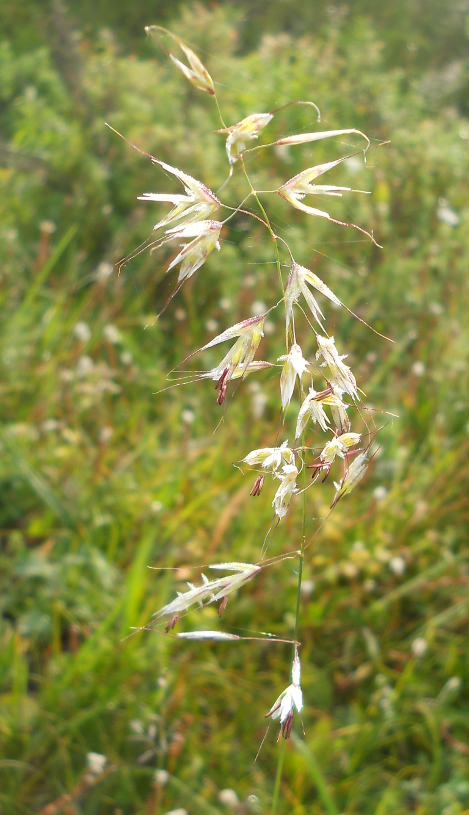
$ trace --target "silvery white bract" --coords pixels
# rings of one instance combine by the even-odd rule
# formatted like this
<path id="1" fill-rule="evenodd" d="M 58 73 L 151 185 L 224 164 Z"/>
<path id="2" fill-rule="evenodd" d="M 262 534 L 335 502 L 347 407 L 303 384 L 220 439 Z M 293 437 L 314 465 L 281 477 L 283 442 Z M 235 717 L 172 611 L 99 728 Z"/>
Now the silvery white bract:
<path id="1" fill-rule="evenodd" d="M 286 319 L 286 323 L 287 335 L 293 316 L 293 304 L 297 303 L 302 293 L 314 318 L 323 330 L 321 319 L 324 320 L 324 316 L 315 298 L 311 292 L 309 286 L 311 286 L 320 292 L 337 305 L 342 305 L 340 300 L 336 296 L 316 274 L 294 262 L 292 265 L 285 289 Z"/>
<path id="2" fill-rule="evenodd" d="M 296 483 L 296 479 L 299 472 L 296 466 L 291 464 L 283 467 L 281 471 L 275 474 L 281 481 L 273 500 L 272 505 L 276 514 L 280 519 L 286 515 L 292 497 L 298 490 Z"/>
<path id="3" fill-rule="evenodd" d="M 315 391 L 312 385 L 308 394 L 305 398 L 301 406 L 297 419 L 295 439 L 300 437 L 309 421 L 318 424 L 325 433 L 328 428 L 329 420 L 323 408 L 323 403 L 327 397 L 321 398 L 321 394 Z"/>
<path id="4" fill-rule="evenodd" d="M 334 337 L 327 338 L 318 335 L 317 338 L 318 349 L 316 355 L 317 359 L 323 358 L 322 367 L 328 366 L 330 374 L 329 379 L 343 391 L 349 394 L 355 400 L 359 400 L 357 386 L 355 378 L 350 368 L 343 363 L 347 355 L 339 355 L 335 345 Z"/>
<path id="5" fill-rule="evenodd" d="M 284 464 L 294 464 L 295 458 L 293 451 L 288 446 L 288 441 L 284 441 L 280 447 L 272 448 L 264 448 L 252 451 L 241 461 L 251 466 L 258 464 L 262 465 L 262 468 L 269 472 L 274 473 Z"/>
<path id="6" fill-rule="evenodd" d="M 266 715 L 266 718 L 271 716 L 272 720 L 279 718 L 280 724 L 280 733 L 285 739 L 289 738 L 293 722 L 295 708 L 299 714 L 303 706 L 303 697 L 300 685 L 300 659 L 296 650 L 292 666 L 292 683 L 282 692 Z"/>
<path id="7" fill-rule="evenodd" d="M 187 218 L 186 223 L 207 219 L 222 206 L 215 194 L 203 184 L 184 172 L 152 156 L 151 161 L 161 167 L 167 172 L 178 178 L 184 185 L 186 194 L 150 193 L 145 193 L 137 200 L 172 203 L 174 207 L 169 214 L 154 226 L 154 231 L 175 222 L 183 218 Z"/>
<path id="8" fill-rule="evenodd" d="M 314 142 L 328 138 L 345 135 L 354 134 L 360 135 L 366 140 L 367 144 L 366 151 L 370 144 L 369 138 L 361 131 L 354 129 L 344 129 L 342 130 L 320 131 L 309 133 L 304 133 L 281 138 L 275 141 L 275 145 L 286 145 L 290 146 Z"/>
<path id="9" fill-rule="evenodd" d="M 344 459 L 347 451 L 351 447 L 357 444 L 360 440 L 361 436 L 357 433 L 347 433 L 334 438 L 327 442 L 320 455 L 320 460 L 326 464 L 332 464 L 337 456 L 338 456 Z"/>
<path id="10" fill-rule="evenodd" d="M 184 245 L 181 251 L 171 263 L 165 272 L 168 272 L 181 262 L 178 282 L 188 279 L 204 264 L 208 256 L 215 248 L 219 251 L 220 245 L 218 240 L 223 224 L 217 221 L 205 220 L 195 223 L 183 224 L 166 231 L 167 240 L 193 238 L 190 242 Z"/>
<path id="11" fill-rule="evenodd" d="M 346 472 L 340 483 L 333 482 L 337 491 L 332 504 L 333 508 L 341 498 L 351 492 L 359 481 L 363 478 L 366 472 L 368 464 L 367 453 L 364 452 L 357 455 Z"/>
<path id="12" fill-rule="evenodd" d="M 346 156 L 336 160 L 320 164 L 302 171 L 286 182 L 278 190 L 278 194 L 294 207 L 309 214 L 329 220 L 339 225 L 353 227 L 369 237 L 375 243 L 377 243 L 370 233 L 355 224 L 338 220 L 334 218 L 327 212 L 304 204 L 302 199 L 307 195 L 320 194 L 341 197 L 343 192 L 355 192 L 367 194 L 368 191 L 356 190 L 349 187 L 330 185 L 316 185 L 311 183 L 313 180 L 347 160 L 350 156 Z"/>
<path id="13" fill-rule="evenodd" d="M 145 26 L 145 30 L 152 38 L 168 55 L 173 62 L 194 87 L 215 97 L 215 89 L 213 81 L 207 70 L 199 58 L 192 49 L 188 47 L 184 41 L 165 28 L 157 25 Z M 188 60 L 190 67 L 187 66 L 171 54 L 167 50 L 160 42 L 157 36 L 158 31 L 170 36 L 172 40 L 178 44 Z"/>
<path id="14" fill-rule="evenodd" d="M 281 400 L 282 408 L 284 412 L 290 403 L 297 377 L 301 385 L 302 376 L 308 365 L 308 361 L 304 359 L 301 348 L 298 344 L 294 344 L 287 355 L 279 357 L 277 361 L 283 361 L 284 363 L 280 380 Z"/>
<path id="15" fill-rule="evenodd" d="M 230 166 L 234 164 L 242 154 L 246 148 L 246 141 L 249 140 L 257 139 L 259 133 L 273 118 L 273 113 L 261 113 L 259 114 L 252 114 L 234 125 L 215 131 L 217 133 L 227 133 L 226 150 Z"/>
<path id="16" fill-rule="evenodd" d="M 265 314 L 255 317 L 249 318 L 231 327 L 223 332 L 201 348 L 196 353 L 204 351 L 228 340 L 236 339 L 235 343 L 219 364 L 206 375 L 216 381 L 219 390 L 218 403 L 222 404 L 226 396 L 227 388 L 231 379 L 243 376 L 247 373 L 249 368 L 253 363 L 253 359 L 264 333 Z M 268 367 L 269 363 L 258 363 L 258 367 Z"/>
<path id="17" fill-rule="evenodd" d="M 204 600 L 208 604 L 221 600 L 250 581 L 260 570 L 261 566 L 245 563 L 230 562 L 232 563 L 211 564 L 210 569 L 231 571 L 235 573 L 209 582 L 206 576 L 202 574 L 203 585 L 198 587 L 188 584 L 190 589 L 188 592 L 178 593 L 178 597 L 173 601 L 165 606 L 154 614 L 154 618 L 177 615 L 186 610 L 196 603 L 202 605 Z"/>

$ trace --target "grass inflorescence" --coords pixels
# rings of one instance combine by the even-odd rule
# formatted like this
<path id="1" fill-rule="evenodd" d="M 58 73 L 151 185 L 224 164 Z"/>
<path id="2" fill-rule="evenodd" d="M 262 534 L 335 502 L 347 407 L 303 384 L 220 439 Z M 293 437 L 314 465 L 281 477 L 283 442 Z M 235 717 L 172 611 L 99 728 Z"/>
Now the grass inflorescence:
<path id="1" fill-rule="evenodd" d="M 228 165 L 214 100 L 193 90 L 165 59 L 129 59 L 103 34 L 98 45 L 82 43 L 82 90 L 89 104 L 76 109 L 46 48 L 22 56 L 2 48 L 8 161 L 2 179 L 10 204 L 1 211 L 2 291 L 2 627 L 0 721 L 0 805 L 7 814 L 73 807 L 84 812 L 226 812 L 226 801 L 246 812 L 270 812 L 279 749 L 273 725 L 255 764 L 270 707 L 291 681 L 292 644 L 264 641 L 192 642 L 175 635 L 202 629 L 293 641 L 298 584 L 297 560 L 281 560 L 301 547 L 303 495 L 293 496 L 289 511 L 267 540 L 266 558 L 274 561 L 231 597 L 220 621 L 215 604 L 193 611 L 170 632 L 130 634 L 188 586 L 219 577 L 207 566 L 227 562 L 261 564 L 261 548 L 272 518 L 273 476 L 269 473 L 260 496 L 248 497 L 255 477 L 241 461 L 252 451 L 277 446 L 280 365 L 286 349 L 282 304 L 265 320 L 271 324 L 256 357 L 279 366 L 232 380 L 222 408 L 212 380 L 151 395 L 167 387 L 166 373 L 221 332 L 276 305 L 281 296 L 273 244 L 264 224 L 239 212 L 227 224 L 216 248 L 155 324 L 145 329 L 172 291 L 163 273 L 180 249 L 172 242 L 115 272 L 113 263 L 146 238 L 168 206 L 134 200 L 151 189 L 181 194 L 181 187 L 103 127 L 104 120 L 160 160 L 201 180 L 234 209 L 250 190 L 237 164 L 224 190 Z M 312 76 L 324 131 L 353 126 L 388 147 L 368 151 L 366 168 L 352 159 L 335 169 L 336 184 L 374 191 L 372 196 L 348 194 L 347 213 L 338 198 L 334 218 L 364 226 L 385 249 L 377 249 L 366 236 L 290 208 L 280 195 L 258 195 L 275 234 L 287 241 L 297 262 L 321 278 L 335 295 L 376 330 L 396 340 L 392 346 L 314 290 L 337 346 L 366 394 L 361 404 L 399 414 L 399 420 L 373 411 L 372 466 L 360 486 L 328 512 L 335 494 L 331 478 L 306 492 L 306 549 L 299 606 L 304 727 L 295 721 L 278 777 L 278 812 L 461 813 L 467 808 L 467 548 L 465 543 L 467 462 L 467 284 L 466 121 L 450 100 L 437 100 L 431 78 L 404 89 L 400 70 L 385 72 L 376 37 L 366 25 L 331 24 L 329 39 L 295 41 L 283 36 L 265 40 L 258 51 L 236 57 L 228 17 L 217 9 L 200 17 L 189 11 L 175 29 L 226 87 L 220 95 L 225 123 L 239 122 L 253 111 L 273 111 L 289 100 L 310 98 Z M 338 158 L 361 147 L 359 135 L 336 141 L 275 147 L 245 155 L 246 170 L 255 190 L 274 190 L 312 164 Z M 313 111 L 296 105 L 276 114 L 263 134 L 312 132 Z M 183 367 L 212 370 L 221 360 L 215 347 L 190 360 Z M 291 446 L 301 405 L 296 383 L 286 421 Z M 316 352 L 311 330 L 295 312 L 311 343 L 296 337 L 308 362 Z M 280 241 L 281 272 L 285 286 L 292 262 Z M 264 217 L 253 196 L 242 207 Z M 228 401 L 223 423 L 212 434 Z"/>

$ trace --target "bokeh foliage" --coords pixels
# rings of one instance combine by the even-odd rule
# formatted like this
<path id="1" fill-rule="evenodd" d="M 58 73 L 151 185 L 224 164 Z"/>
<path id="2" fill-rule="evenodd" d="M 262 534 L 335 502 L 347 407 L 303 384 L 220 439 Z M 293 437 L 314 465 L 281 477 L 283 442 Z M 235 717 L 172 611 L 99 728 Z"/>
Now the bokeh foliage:
<path id="1" fill-rule="evenodd" d="M 141 256 L 117 276 L 112 265 L 148 235 L 159 213 L 135 199 L 143 191 L 177 189 L 175 183 L 103 126 L 106 120 L 142 148 L 199 178 L 216 191 L 227 175 L 226 159 L 212 100 L 196 93 L 143 38 L 136 57 L 125 44 L 137 40 L 135 24 L 157 22 L 144 4 L 79 4 L 70 16 L 58 2 L 16 18 L 9 2 L 2 9 L 0 146 L 1 347 L 1 592 L 0 806 L 6 815 L 42 812 L 49 805 L 79 813 L 157 813 L 184 806 L 191 815 L 226 811 L 217 796 L 225 786 L 236 790 L 245 812 L 268 813 L 277 751 L 273 731 L 253 763 L 264 729 L 264 715 L 289 679 L 288 647 L 247 643 L 191 646 L 153 633 L 126 638 L 132 626 L 143 625 L 179 586 L 172 572 L 151 572 L 148 565 L 169 567 L 231 560 L 257 561 L 271 517 L 269 489 L 249 500 L 250 481 L 231 466 L 251 449 L 274 441 L 278 416 L 278 380 L 266 373 L 241 385 L 215 435 L 220 414 L 209 382 L 164 392 L 167 371 L 220 330 L 247 316 L 255 302 L 275 303 L 273 250 L 260 225 L 240 215 L 225 232 L 220 255 L 210 258 L 154 328 L 144 328 L 169 291 L 162 272 L 172 256 L 172 248 Z M 368 478 L 323 524 L 333 492 L 332 484 L 308 492 L 308 550 L 303 608 L 302 646 L 305 737 L 298 734 L 287 753 L 281 812 L 459 815 L 469 808 L 469 715 L 467 637 L 469 615 L 467 526 L 469 329 L 467 319 L 469 121 L 467 117 L 467 9 L 453 2 L 423 18 L 414 11 L 396 26 L 391 11 L 370 2 L 323 10 L 316 30 L 310 9 L 280 3 L 182 7 L 171 27 L 199 51 L 217 82 L 228 122 L 299 99 L 313 99 L 322 110 L 322 129 L 357 127 L 373 138 L 367 164 L 351 160 L 330 181 L 372 190 L 373 196 L 344 198 L 333 212 L 373 230 L 385 249 L 379 251 L 357 233 L 310 219 L 265 196 L 278 232 L 290 242 L 297 260 L 318 272 L 342 300 L 396 343 L 386 343 L 344 313 L 336 313 L 336 335 L 372 405 L 400 415 L 398 420 L 377 412 L 377 452 Z M 235 632 L 265 630 L 291 637 L 296 578 L 290 561 L 269 568 L 228 605 L 222 625 Z M 256 187 L 270 190 L 305 167 L 361 147 L 354 140 L 257 153 L 247 163 Z M 315 127 L 308 110 L 293 107 L 277 115 L 264 139 Z M 296 550 L 301 524 L 297 506 L 270 541 L 269 555 Z M 109 771 L 92 787 L 83 780 L 89 751 L 107 755 Z M 282 352 L 280 317 L 273 316 L 261 357 L 273 360 Z M 216 626 L 216 611 L 212 607 L 187 617 L 187 627 Z M 154 785 L 155 768 L 170 771 L 168 787 Z M 228 196 L 235 205 L 247 190 L 238 179 Z M 428 649 L 419 659 L 410 646 L 423 637 Z M 283 31 L 274 30 L 274 12 L 283 5 Z M 198 570 L 187 570 L 180 579 L 198 580 Z"/>

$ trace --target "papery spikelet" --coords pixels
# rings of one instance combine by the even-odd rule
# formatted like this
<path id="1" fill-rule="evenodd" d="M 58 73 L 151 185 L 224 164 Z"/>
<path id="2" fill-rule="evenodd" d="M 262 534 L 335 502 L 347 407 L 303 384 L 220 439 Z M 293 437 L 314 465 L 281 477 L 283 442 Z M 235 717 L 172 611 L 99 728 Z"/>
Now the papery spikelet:
<path id="1" fill-rule="evenodd" d="M 178 37 L 163 27 L 154 25 L 145 27 L 145 30 L 154 40 L 168 55 L 176 66 L 181 70 L 184 75 L 196 88 L 212 95 L 215 95 L 215 90 L 213 80 L 205 67 L 196 54 Z M 163 32 L 172 38 L 180 47 L 186 56 L 191 67 L 185 65 L 170 53 L 167 50 L 160 42 L 157 36 L 157 32 Z"/>
<path id="2" fill-rule="evenodd" d="M 326 464 L 332 464 L 336 457 L 344 458 L 347 451 L 351 447 L 357 444 L 360 440 L 361 436 L 357 433 L 346 433 L 327 442 L 323 450 L 320 455 L 320 460 Z"/>
<path id="3" fill-rule="evenodd" d="M 290 146 L 309 143 L 332 137 L 351 134 L 356 134 L 362 136 L 367 142 L 367 149 L 370 144 L 369 138 L 361 131 L 354 129 L 343 129 L 341 130 L 321 131 L 310 133 L 305 133 L 293 135 L 279 139 L 275 143 L 275 145 L 290 145 Z"/>
<path id="4" fill-rule="evenodd" d="M 273 113 L 259 113 L 250 115 L 238 123 L 227 128 L 215 131 L 217 133 L 228 133 L 226 144 L 226 150 L 230 165 L 232 165 L 239 159 L 246 147 L 246 141 L 256 139 L 260 131 L 273 119 Z"/>
<path id="5" fill-rule="evenodd" d="M 293 452 L 288 446 L 288 441 L 284 441 L 280 447 L 272 448 L 263 448 L 252 451 L 241 461 L 249 465 L 253 466 L 257 464 L 261 464 L 263 469 L 267 470 L 273 473 L 277 471 L 282 466 L 286 464 L 295 464 L 295 457 Z"/>
<path id="6" fill-rule="evenodd" d="M 207 220 L 203 221 L 185 223 L 165 231 L 165 237 L 153 244 L 151 251 L 154 251 L 174 239 L 193 239 L 182 245 L 182 249 L 166 269 L 166 274 L 181 262 L 178 278 L 178 284 L 155 319 L 163 314 L 169 304 L 181 288 L 185 281 L 191 277 L 205 262 L 207 258 L 214 249 L 220 250 L 220 245 L 218 240 L 223 224 L 216 221 Z"/>
<path id="7" fill-rule="evenodd" d="M 329 379 L 343 391 L 347 393 L 354 399 L 359 400 L 358 392 L 355 378 L 349 367 L 344 364 L 342 360 L 347 356 L 339 354 L 335 346 L 335 342 L 333 337 L 327 338 L 317 335 L 318 349 L 316 359 L 322 357 L 325 365 L 329 368 L 330 374 Z"/>
<path id="8" fill-rule="evenodd" d="M 359 443 L 361 438 L 361 434 L 354 432 L 346 432 L 337 437 L 342 447 L 344 452 Z"/>
<path id="9" fill-rule="evenodd" d="M 308 269 L 300 265 L 298 269 L 299 284 L 306 300 L 308 290 L 307 285 L 310 285 L 337 305 L 342 305 L 339 299 L 315 273 Z"/>
<path id="10" fill-rule="evenodd" d="M 192 249 L 196 249 L 196 244 L 202 243 L 187 262 L 184 269 L 179 278 L 181 280 L 191 275 L 201 264 L 199 260 L 199 248 L 204 252 L 208 247 L 214 230 L 219 229 L 215 241 L 210 251 L 218 244 L 218 236 L 222 226 L 221 222 L 211 221 L 206 218 L 221 206 L 220 202 L 216 197 L 205 185 L 178 169 L 158 159 L 136 146 L 106 122 L 108 127 L 133 148 L 156 164 L 182 181 L 185 186 L 186 195 L 158 193 L 147 193 L 139 199 L 167 202 L 175 205 L 168 215 L 155 225 L 154 231 L 187 216 L 186 222 L 176 227 L 166 230 L 165 237 L 154 240 L 150 238 L 118 264 L 121 269 L 127 262 L 148 249 L 153 251 L 176 237 L 195 237 L 195 242 L 192 247 L 186 247 L 169 268 L 190 254 Z M 178 290 L 177 288 L 166 304 L 164 309 Z M 189 228 L 196 222 L 198 222 L 193 231 Z M 202 241 L 206 237 L 208 241 Z"/>
<path id="11" fill-rule="evenodd" d="M 233 373 L 231 377 L 232 379 L 236 379 L 247 375 L 251 373 L 255 373 L 261 370 L 263 370 L 276 367 L 272 363 L 262 360 L 253 360 L 255 361 L 249 362 L 247 366 L 238 367 Z"/>
<path id="12" fill-rule="evenodd" d="M 189 583 L 190 591 L 182 593 L 178 593 L 178 597 L 154 614 L 157 619 L 163 616 L 178 614 L 186 610 L 196 603 L 202 604 L 205 599 L 208 604 L 222 599 L 252 579 L 261 567 L 253 564 L 232 562 L 210 565 L 210 569 L 224 570 L 236 573 L 210 581 L 203 575 L 203 586 L 196 587 Z"/>
<path id="13" fill-rule="evenodd" d="M 310 290 L 310 286 L 318 291 L 330 300 L 336 305 L 344 308 L 355 317 L 364 323 L 365 321 L 348 308 L 316 274 L 293 261 L 285 289 L 284 298 L 286 310 L 286 323 L 287 339 L 291 322 L 293 321 L 293 305 L 298 302 L 301 294 L 303 295 L 307 303 L 314 318 L 324 331 L 324 327 L 320 319 L 324 320 L 324 316 L 317 301 Z"/>
<path id="14" fill-rule="evenodd" d="M 256 343 L 256 348 L 264 335 L 263 328 L 266 316 L 265 315 L 255 316 L 242 321 L 227 329 L 197 351 L 199 352 L 204 351 L 221 343 L 236 338 L 245 338 L 252 342 Z"/>
<path id="15" fill-rule="evenodd" d="M 177 221 L 184 217 L 188 217 L 186 223 L 207 219 L 211 215 L 221 206 L 220 202 L 213 192 L 202 183 L 180 170 L 152 156 L 151 161 L 178 178 L 184 185 L 186 194 L 146 193 L 140 196 L 138 200 L 163 202 L 172 203 L 174 207 L 169 214 L 154 226 L 154 231 Z"/>
<path id="16" fill-rule="evenodd" d="M 275 367 L 272 363 L 262 360 L 254 360 L 246 365 L 235 368 L 230 378 L 234 380 L 262 370 Z M 218 366 L 208 371 L 204 371 L 199 374 L 200 379 L 211 379 L 214 381 L 218 382 L 223 371 L 220 370 L 220 366 Z"/>
<path id="17" fill-rule="evenodd" d="M 294 388 L 295 383 L 297 376 L 301 383 L 302 376 L 308 365 L 308 361 L 303 358 L 301 346 L 294 344 L 287 355 L 282 356 L 277 360 L 284 362 L 280 382 L 282 407 L 284 411 L 290 403 Z"/>
<path id="18" fill-rule="evenodd" d="M 209 640 L 222 641 L 239 640 L 241 636 L 214 630 L 201 630 L 197 631 L 177 633 L 176 636 L 181 639 L 192 640 Z"/>
<path id="19" fill-rule="evenodd" d="M 253 359 L 264 333 L 263 329 L 266 315 L 260 315 L 243 321 L 228 329 L 201 348 L 199 352 L 204 351 L 222 342 L 237 338 L 235 343 L 216 368 L 213 369 L 205 375 L 217 381 L 217 386 L 219 390 L 218 403 L 222 404 L 225 398 L 228 385 L 231 379 L 242 377 L 249 371 L 249 367 L 253 364 Z M 269 363 L 262 363 L 258 362 L 257 367 L 269 367 Z"/>
<path id="20" fill-rule="evenodd" d="M 335 219 L 329 213 L 304 204 L 301 200 L 308 194 L 322 194 L 341 197 L 343 192 L 350 192 L 367 193 L 367 191 L 332 185 L 312 185 L 312 181 L 329 170 L 351 157 L 347 156 L 337 160 L 325 163 L 306 169 L 290 179 L 278 189 L 278 194 L 297 209 L 312 215 L 324 218 L 340 225 L 353 227 L 369 237 L 376 243 L 372 235 L 357 225 Z"/>
<path id="21" fill-rule="evenodd" d="M 346 156 L 336 160 L 320 164 L 302 171 L 290 179 L 278 189 L 279 194 L 295 206 L 296 199 L 300 199 L 309 194 L 326 194 L 341 197 L 343 192 L 359 192 L 368 194 L 368 191 L 354 190 L 351 188 L 332 185 L 313 185 L 311 182 L 326 172 L 350 158 L 352 156 Z"/>
<path id="22" fill-rule="evenodd" d="M 366 451 L 356 456 L 356 457 L 351 464 L 340 483 L 333 483 L 336 488 L 336 493 L 331 508 L 333 508 L 342 497 L 350 493 L 359 481 L 362 479 L 366 472 L 368 464 L 367 454 Z"/>
<path id="23" fill-rule="evenodd" d="M 346 412 L 349 406 L 343 402 L 342 397 L 344 391 L 336 386 L 332 388 L 332 393 L 323 400 L 325 404 L 329 405 L 331 408 L 332 417 L 337 430 L 341 434 L 349 432 L 351 427 L 350 420 Z"/>
<path id="24" fill-rule="evenodd" d="M 303 432 L 308 421 L 319 424 L 322 430 L 326 432 L 329 421 L 323 407 L 323 403 L 327 397 L 320 401 L 318 399 L 318 394 L 311 385 L 310 391 L 302 403 L 298 416 L 295 435 L 295 439 L 299 438 Z"/>
<path id="25" fill-rule="evenodd" d="M 276 477 L 282 480 L 273 499 L 272 506 L 274 507 L 275 513 L 280 519 L 286 515 L 291 498 L 298 490 L 296 483 L 296 479 L 299 471 L 296 466 L 292 464 L 288 464 L 283 467 L 280 473 L 276 473 Z"/>
<path id="26" fill-rule="evenodd" d="M 299 282 L 298 271 L 299 266 L 295 263 L 293 263 L 285 286 L 284 297 L 286 317 L 286 324 L 287 342 L 290 326 L 293 321 L 293 305 L 297 303 L 302 292 Z M 317 307 L 318 311 L 317 313 L 323 317 L 318 305 Z M 320 324 L 319 317 L 315 314 L 314 316 Z"/>
<path id="27" fill-rule="evenodd" d="M 316 300 L 312 294 L 308 286 L 311 286 L 321 293 L 337 305 L 342 305 L 340 300 L 337 297 L 318 276 L 306 268 L 294 262 L 291 268 L 285 289 L 286 318 L 287 334 L 293 315 L 293 304 L 299 301 L 300 294 L 303 294 L 314 318 L 323 330 L 323 326 L 320 317 L 324 320 L 324 316 Z"/>
<path id="28" fill-rule="evenodd" d="M 189 278 L 201 267 L 214 248 L 221 249 L 218 240 L 223 224 L 217 221 L 206 220 L 195 223 L 183 224 L 166 231 L 167 240 L 176 239 L 193 238 L 181 251 L 165 271 L 168 272 L 181 262 L 181 266 L 178 278 L 179 282 Z"/>
<path id="29" fill-rule="evenodd" d="M 271 716 L 272 720 L 279 718 L 280 722 L 280 733 L 286 740 L 290 736 L 293 720 L 294 708 L 300 713 L 303 706 L 303 702 L 302 691 L 300 685 L 300 662 L 298 654 L 296 649 L 292 667 L 292 682 L 279 696 L 272 707 L 266 715 L 266 718 Z"/>

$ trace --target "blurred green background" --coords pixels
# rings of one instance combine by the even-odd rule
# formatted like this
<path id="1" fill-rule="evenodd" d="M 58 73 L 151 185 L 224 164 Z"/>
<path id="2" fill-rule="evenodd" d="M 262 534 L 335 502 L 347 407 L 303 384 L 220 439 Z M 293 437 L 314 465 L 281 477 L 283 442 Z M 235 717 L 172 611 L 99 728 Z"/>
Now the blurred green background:
<path id="1" fill-rule="evenodd" d="M 170 291 L 162 273 L 174 255 L 174 246 L 140 256 L 117 275 L 113 264 L 144 240 L 167 207 L 136 201 L 143 192 L 181 189 L 103 125 L 106 120 L 140 147 L 218 189 L 228 170 L 213 99 L 195 91 L 142 31 L 147 24 L 168 25 L 194 48 L 214 76 L 227 122 L 298 99 L 313 99 L 322 110 L 321 129 L 359 128 L 373 139 L 366 166 L 350 160 L 325 181 L 374 192 L 325 203 L 336 216 L 373 229 L 384 250 L 378 250 L 359 233 L 297 213 L 278 198 L 263 198 L 279 234 L 290 242 L 297 261 L 315 270 L 347 305 L 396 342 L 389 345 L 345 313 L 327 309 L 328 323 L 372 406 L 398 414 L 399 420 L 377 413 L 378 449 L 368 476 L 321 527 L 334 491 L 330 481 L 308 492 L 306 580 L 301 621 L 305 732 L 288 742 L 279 811 L 285 815 L 405 815 L 459 815 L 469 812 L 469 678 L 468 418 L 469 105 L 469 2 L 349 0 L 346 4 L 284 0 L 220 3 L 102 0 L 64 3 L 3 0 L 0 18 L 1 487 L 0 812 L 7 814 L 155 815 L 183 807 L 189 814 L 269 813 L 278 748 L 273 725 L 256 764 L 254 759 L 265 730 L 264 715 L 290 680 L 291 649 L 287 645 L 184 643 L 150 632 L 126 638 L 200 571 L 152 572 L 147 566 L 189 566 L 231 560 L 258 561 L 271 516 L 271 484 L 255 500 L 247 497 L 253 481 L 231 466 L 252 449 L 274 443 L 278 419 L 278 380 L 267 371 L 241 384 L 217 433 L 212 434 L 221 415 L 210 382 L 162 392 L 169 369 L 221 330 L 278 300 L 273 248 L 260 224 L 239 215 L 224 233 L 220 255 L 210 257 L 154 327 L 144 328 Z M 291 638 L 297 576 L 293 561 L 268 568 L 228 604 L 221 626 L 235 633 L 268 631 Z M 257 188 L 273 188 L 302 169 L 361 148 L 360 139 L 346 139 L 253 154 L 246 165 Z M 314 129 L 309 109 L 294 107 L 279 113 L 259 140 Z M 299 500 L 269 542 L 269 556 L 297 549 L 301 526 Z M 259 357 L 274 360 L 282 351 L 282 317 L 274 311 Z M 216 609 L 209 607 L 186 618 L 185 627 L 217 627 Z M 248 191 L 238 172 L 224 199 L 235 205 Z M 314 337 L 302 327 L 304 355 L 315 353 Z M 287 417 L 285 436 L 293 436 L 294 409 Z M 218 361 L 207 353 L 199 367 Z"/>

